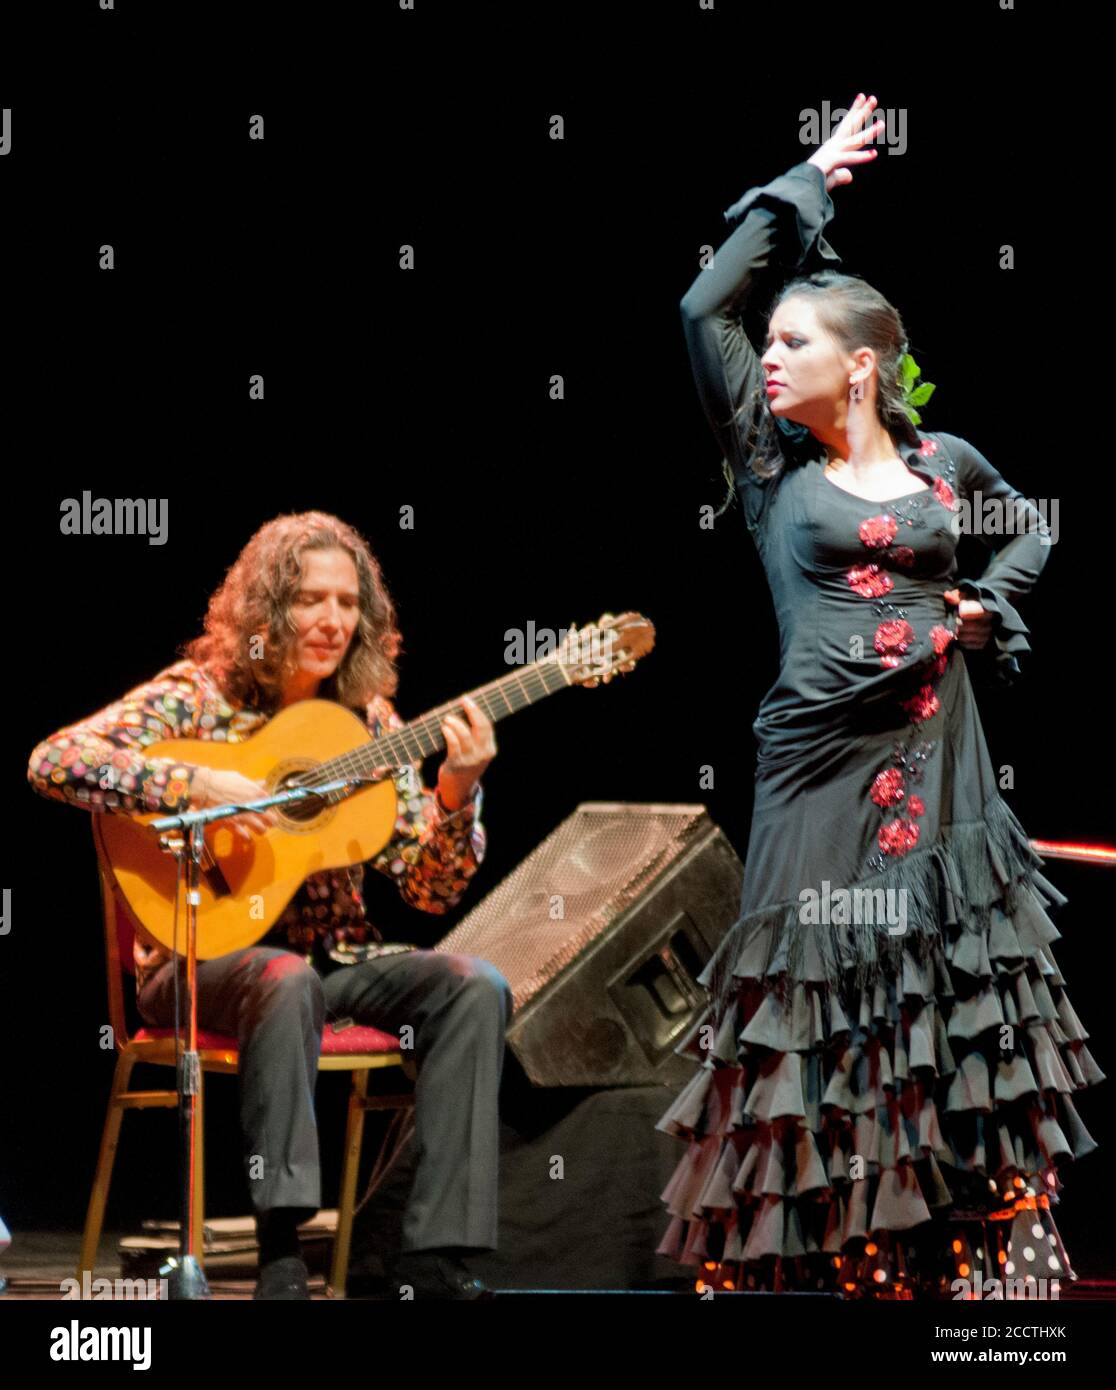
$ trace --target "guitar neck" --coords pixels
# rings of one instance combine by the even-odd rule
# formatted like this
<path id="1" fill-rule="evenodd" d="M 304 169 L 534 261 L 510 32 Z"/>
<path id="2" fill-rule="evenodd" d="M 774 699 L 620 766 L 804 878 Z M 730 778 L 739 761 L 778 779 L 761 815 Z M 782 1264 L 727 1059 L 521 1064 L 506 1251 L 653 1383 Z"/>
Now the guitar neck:
<path id="1" fill-rule="evenodd" d="M 440 725 L 450 713 L 463 714 L 460 697 L 432 710 L 401 728 L 393 730 L 341 756 L 319 765 L 315 770 L 315 780 L 369 773 L 375 769 L 409 763 L 417 763 L 446 746 Z M 561 663 L 552 658 L 538 661 L 468 692 L 491 722 L 495 722 L 567 686 L 570 682 Z"/>

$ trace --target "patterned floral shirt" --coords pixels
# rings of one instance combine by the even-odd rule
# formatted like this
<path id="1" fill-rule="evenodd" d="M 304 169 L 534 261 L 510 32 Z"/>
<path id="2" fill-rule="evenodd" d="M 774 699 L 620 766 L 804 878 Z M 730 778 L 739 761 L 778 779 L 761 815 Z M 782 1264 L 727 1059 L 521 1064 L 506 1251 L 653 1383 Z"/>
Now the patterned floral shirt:
<path id="1" fill-rule="evenodd" d="M 102 813 L 169 813 L 189 809 L 194 768 L 166 757 L 147 757 L 145 747 L 172 738 L 191 738 L 236 743 L 258 731 L 271 717 L 225 697 L 205 668 L 183 659 L 99 712 L 50 736 L 34 748 L 28 768 L 29 783 L 42 795 Z M 484 858 L 486 838 L 480 819 L 482 792 L 478 786 L 474 799 L 450 814 L 435 791 L 424 788 L 412 763 L 394 770 L 399 804 L 394 837 L 369 864 L 392 879 L 407 904 L 437 915 L 455 906 Z M 289 947 L 313 962 L 325 957 L 350 965 L 383 951 L 381 934 L 366 917 L 362 893 L 364 864 L 310 875 L 261 943 Z M 148 937 L 137 930 L 134 951 L 137 991 L 171 955 Z M 372 736 L 404 725 L 388 699 L 377 696 L 367 705 L 366 722 Z"/>

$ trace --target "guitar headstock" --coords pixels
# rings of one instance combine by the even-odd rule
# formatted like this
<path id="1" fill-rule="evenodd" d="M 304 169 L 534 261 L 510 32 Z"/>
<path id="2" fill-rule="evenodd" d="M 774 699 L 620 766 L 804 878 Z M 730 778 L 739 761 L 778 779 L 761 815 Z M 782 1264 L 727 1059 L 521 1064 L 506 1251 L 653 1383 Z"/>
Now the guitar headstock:
<path id="1" fill-rule="evenodd" d="M 597 623 L 578 629 L 572 624 L 556 656 L 572 683 L 590 687 L 609 682 L 615 674 L 632 671 L 637 661 L 654 647 L 655 631 L 651 622 L 638 613 L 627 612 L 620 615 L 603 614 Z"/>

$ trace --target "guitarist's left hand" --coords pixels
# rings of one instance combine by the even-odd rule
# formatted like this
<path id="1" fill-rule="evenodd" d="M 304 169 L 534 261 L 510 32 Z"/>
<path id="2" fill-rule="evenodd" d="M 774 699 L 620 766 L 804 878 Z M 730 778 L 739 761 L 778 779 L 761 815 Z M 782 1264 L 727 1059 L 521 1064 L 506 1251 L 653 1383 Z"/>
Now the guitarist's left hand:
<path id="1" fill-rule="evenodd" d="M 448 754 L 438 770 L 438 791 L 443 805 L 450 811 L 457 810 L 472 798 L 477 784 L 497 751 L 492 723 L 471 697 L 465 696 L 459 701 L 469 722 L 455 714 L 447 715 L 441 726 Z"/>

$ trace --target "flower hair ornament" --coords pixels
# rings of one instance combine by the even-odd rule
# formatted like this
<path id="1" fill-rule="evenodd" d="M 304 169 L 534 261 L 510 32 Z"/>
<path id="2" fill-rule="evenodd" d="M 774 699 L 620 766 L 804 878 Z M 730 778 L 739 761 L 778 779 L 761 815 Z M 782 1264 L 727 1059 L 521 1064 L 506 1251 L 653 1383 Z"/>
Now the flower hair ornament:
<path id="1" fill-rule="evenodd" d="M 902 407 L 913 425 L 918 426 L 921 422 L 921 417 L 917 408 L 927 403 L 935 390 L 935 383 L 924 382 L 916 386 L 915 384 L 921 373 L 919 366 L 908 350 L 908 342 L 904 340 L 900 358 L 898 379 L 903 396 Z"/>

